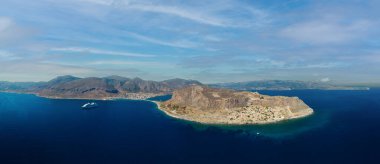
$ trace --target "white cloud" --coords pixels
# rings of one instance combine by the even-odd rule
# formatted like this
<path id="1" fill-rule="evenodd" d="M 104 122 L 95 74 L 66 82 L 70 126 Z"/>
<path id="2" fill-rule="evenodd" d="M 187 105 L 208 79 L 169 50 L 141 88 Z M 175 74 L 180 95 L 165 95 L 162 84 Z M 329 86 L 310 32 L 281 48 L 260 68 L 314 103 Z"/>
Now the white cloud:
<path id="1" fill-rule="evenodd" d="M 7 44 L 9 44 L 13 42 L 23 38 L 29 34 L 30 32 L 29 30 L 19 27 L 13 20 L 7 17 L 0 17 L 0 45 Z"/>
<path id="2" fill-rule="evenodd" d="M 190 10 L 186 8 L 176 6 L 172 6 L 160 5 L 149 3 L 142 3 L 138 1 L 137 2 L 139 3 L 128 1 L 124 1 L 104 0 L 81 0 L 83 1 L 101 5 L 114 6 L 114 7 L 123 8 L 127 10 L 136 10 L 140 11 L 157 13 L 171 15 L 187 19 L 204 24 L 206 24 L 216 26 L 228 26 L 224 20 L 205 14 L 201 13 L 197 11 Z"/>
<path id="3" fill-rule="evenodd" d="M 171 41 L 172 42 L 161 40 L 154 38 L 139 34 L 130 32 L 127 32 L 128 35 L 134 38 L 144 41 L 160 45 L 175 47 L 184 48 L 191 48 L 199 46 L 195 43 L 187 40 Z"/>
<path id="4" fill-rule="evenodd" d="M 253 7 L 251 7 L 246 4 L 239 3 L 232 1 L 226 1 L 215 3 L 213 1 L 209 2 L 203 2 L 202 4 L 198 4 L 198 6 L 172 5 L 163 2 L 155 3 L 150 1 L 146 1 L 138 0 L 140 1 L 130 0 L 81 0 L 81 1 L 99 5 L 107 6 L 122 9 L 129 11 L 135 11 L 146 12 L 169 15 L 185 19 L 202 24 L 220 27 L 247 27 L 256 26 L 268 23 L 269 21 L 267 12 Z M 230 18 L 222 13 L 227 13 L 234 12 L 235 16 L 234 18 Z M 208 7 L 201 7 L 206 6 Z"/>
<path id="5" fill-rule="evenodd" d="M 39 63 L 27 61 L 19 61 L 17 62 L 2 62 L 0 63 L 3 67 L 0 70 L 0 74 L 1 80 L 20 81 L 33 81 L 48 80 L 55 76 L 71 74 L 72 75 L 85 75 L 94 72 L 94 70 L 87 68 L 73 66 L 57 65 L 55 64 Z"/>
<path id="6" fill-rule="evenodd" d="M 103 60 L 99 61 L 93 61 L 86 63 L 83 64 L 88 65 L 134 65 L 148 64 L 152 63 L 150 62 L 133 61 L 128 61 L 112 60 Z"/>
<path id="7" fill-rule="evenodd" d="M 51 51 L 55 51 L 70 52 L 87 53 L 92 54 L 109 55 L 118 56 L 135 57 L 153 57 L 156 55 L 146 54 L 137 53 L 123 52 L 115 51 L 101 50 L 92 48 L 78 47 L 66 47 L 64 48 L 52 48 Z"/>
<path id="8" fill-rule="evenodd" d="M 119 66 L 132 66 L 137 67 L 135 66 L 146 68 L 158 68 L 162 69 L 162 68 L 166 69 L 170 69 L 175 68 L 176 65 L 164 62 L 146 61 L 139 61 L 121 60 L 99 60 L 97 61 L 92 61 L 83 63 L 83 65 L 94 66 L 98 66 L 103 65 L 108 66 L 106 65 Z"/>
<path id="9" fill-rule="evenodd" d="M 316 44 L 329 44 L 344 43 L 352 41 L 365 35 L 368 29 L 371 25 L 370 21 L 363 20 L 355 21 L 351 23 L 345 24 L 347 23 L 340 23 L 336 20 L 316 20 L 318 21 L 313 21 L 297 23 L 289 26 L 284 29 L 280 32 L 281 35 L 288 38 L 301 42 Z"/>
<path id="10" fill-rule="evenodd" d="M 13 61 L 5 62 L 0 62 L 1 67 L 2 65 L 2 69 L 0 69 L 0 81 L 46 81 L 51 79 L 57 76 L 66 75 L 72 75 L 82 77 L 89 77 L 94 76 L 98 77 L 107 76 L 113 74 L 115 74 L 123 76 L 127 76 L 136 77 L 144 74 L 140 70 L 132 68 L 113 69 L 103 68 L 94 68 L 82 66 L 69 65 L 63 64 L 42 62 L 32 61 L 23 61 L 11 62 Z"/>
<path id="11" fill-rule="evenodd" d="M 14 54 L 10 52 L 2 50 L 0 50 L 0 61 L 5 61 L 14 60 L 21 59 L 21 58 Z"/>
<path id="12" fill-rule="evenodd" d="M 5 58 L 12 57 L 15 56 L 11 53 L 6 51 L 0 50 L 0 58 Z"/>
<path id="13" fill-rule="evenodd" d="M 223 40 L 222 38 L 215 36 L 211 35 L 207 35 L 203 37 L 204 40 L 214 42 L 219 42 Z"/>
<path id="14" fill-rule="evenodd" d="M 330 78 L 326 77 L 327 78 L 323 78 L 319 81 L 324 82 L 329 82 L 330 80 Z"/>
<path id="15" fill-rule="evenodd" d="M 94 4 L 105 5 L 110 5 L 114 2 L 111 0 L 81 0 L 79 1 L 94 3 Z"/>
<path id="16" fill-rule="evenodd" d="M 13 26 L 13 21 L 11 19 L 4 17 L 0 17 L 0 32 L 3 34 L 7 29 L 8 31 L 9 27 Z"/>
<path id="17" fill-rule="evenodd" d="M 128 9 L 132 9 L 144 11 L 149 12 L 153 12 L 157 13 L 173 15 L 201 23 L 216 26 L 229 26 L 229 24 L 222 19 L 221 19 L 214 17 L 201 13 L 198 11 L 191 11 L 191 10 L 178 7 L 168 6 L 157 5 L 139 4 L 129 4 L 125 6 Z"/>
<path id="18" fill-rule="evenodd" d="M 331 68 L 340 67 L 347 66 L 348 64 L 337 62 L 328 62 L 326 63 L 322 63 L 312 64 L 308 64 L 303 67 L 304 68 Z"/>
<path id="19" fill-rule="evenodd" d="M 112 60 L 102 60 L 98 61 L 93 61 L 85 63 L 83 64 L 88 65 L 131 65 L 148 66 L 163 66 L 168 65 L 170 64 L 160 62 L 144 61 L 130 61 Z"/>

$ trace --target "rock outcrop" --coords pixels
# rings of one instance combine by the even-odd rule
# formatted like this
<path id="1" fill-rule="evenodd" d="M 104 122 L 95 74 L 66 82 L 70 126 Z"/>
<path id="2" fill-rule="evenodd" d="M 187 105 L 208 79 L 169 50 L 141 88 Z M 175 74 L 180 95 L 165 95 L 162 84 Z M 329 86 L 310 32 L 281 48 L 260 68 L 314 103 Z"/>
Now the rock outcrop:
<path id="1" fill-rule="evenodd" d="M 183 119 L 202 123 L 215 124 L 262 124 L 302 117 L 312 114 L 313 110 L 301 100 L 296 97 L 272 96 L 268 96 L 253 92 L 241 92 L 225 89 L 221 89 L 209 88 L 205 86 L 196 85 L 192 85 L 187 87 L 174 91 L 172 98 L 168 101 L 159 103 L 159 108 L 171 116 Z"/>

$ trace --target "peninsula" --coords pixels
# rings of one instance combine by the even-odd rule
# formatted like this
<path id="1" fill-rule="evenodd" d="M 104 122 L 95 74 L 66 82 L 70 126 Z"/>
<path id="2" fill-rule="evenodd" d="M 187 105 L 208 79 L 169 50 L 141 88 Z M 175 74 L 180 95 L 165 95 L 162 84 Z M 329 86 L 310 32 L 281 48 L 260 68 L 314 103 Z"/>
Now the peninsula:
<path id="1" fill-rule="evenodd" d="M 312 114 L 313 110 L 300 99 L 296 97 L 270 96 L 262 95 L 256 92 L 234 91 L 235 90 L 210 88 L 202 85 L 192 85 L 174 91 L 172 98 L 170 100 L 163 102 L 157 102 L 159 109 L 163 111 L 170 116 L 182 119 L 201 123 L 212 124 L 233 124 L 237 125 L 246 124 L 263 124 L 270 123 L 297 118 L 304 117 Z"/>
<path id="2" fill-rule="evenodd" d="M 171 94 L 173 90 L 194 84 L 202 85 L 201 83 L 194 80 L 176 79 L 172 79 L 161 81 L 155 81 L 145 80 L 138 78 L 129 78 L 118 76 L 96 77 L 81 78 L 68 75 L 64 76 L 60 76 L 46 82 L 0 82 L 0 91 L 8 92 L 29 93 L 37 95 L 41 97 L 60 99 L 97 99 L 102 100 L 122 98 L 128 99 L 141 100 L 157 96 Z"/>

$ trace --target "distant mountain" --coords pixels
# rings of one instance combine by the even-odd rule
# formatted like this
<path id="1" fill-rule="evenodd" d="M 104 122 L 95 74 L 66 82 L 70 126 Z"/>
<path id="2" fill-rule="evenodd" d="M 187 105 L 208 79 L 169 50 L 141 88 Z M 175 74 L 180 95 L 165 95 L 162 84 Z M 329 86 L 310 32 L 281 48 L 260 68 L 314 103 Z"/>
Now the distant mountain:
<path id="1" fill-rule="evenodd" d="M 172 79 L 161 81 L 155 81 L 145 80 L 138 78 L 128 78 L 114 75 L 100 78 L 96 77 L 81 78 L 68 75 L 64 76 L 60 76 L 46 82 L 0 82 L 0 91 L 18 92 L 25 93 L 32 93 L 40 96 L 54 98 L 81 98 L 96 99 L 117 98 L 144 99 L 160 95 L 171 94 L 176 89 L 192 85 L 204 85 L 199 82 L 194 80 L 177 79 Z M 262 81 L 239 82 L 235 83 L 221 83 L 208 85 L 209 87 L 218 88 L 224 88 L 238 90 L 290 90 L 311 89 L 334 90 L 368 90 L 368 87 L 360 86 L 348 86 L 319 82 L 301 81 L 279 80 L 264 80 Z"/>
<path id="2" fill-rule="evenodd" d="M 115 75 L 111 75 L 111 76 L 104 77 L 104 79 L 110 79 L 117 80 L 123 82 L 130 80 L 130 78 L 128 78 L 120 76 Z"/>
<path id="3" fill-rule="evenodd" d="M 65 75 L 67 76 L 59 76 L 47 82 L 46 85 L 50 85 L 51 86 L 64 83 L 80 79 L 80 78 L 69 75 Z"/>
<path id="4" fill-rule="evenodd" d="M 261 81 L 237 82 L 235 83 L 225 83 L 211 84 L 208 86 L 212 87 L 217 88 L 225 88 L 239 90 L 294 90 L 311 89 L 332 90 L 366 90 L 370 88 L 366 87 L 356 87 L 340 85 L 323 82 L 303 81 L 280 80 L 263 80 Z"/>
<path id="5" fill-rule="evenodd" d="M 168 86 L 172 89 L 174 90 L 175 89 L 182 88 L 184 86 L 193 85 L 191 84 L 196 84 L 201 85 L 201 83 L 195 80 L 186 80 L 178 78 L 174 78 L 176 79 L 173 79 L 162 81 L 162 83 Z"/>
<path id="6" fill-rule="evenodd" d="M 0 82 L 0 90 L 4 91 L 21 92 L 33 93 L 43 97 L 60 98 L 82 98 L 99 99 L 121 97 L 136 99 L 143 99 L 158 95 L 169 94 L 175 89 L 194 84 L 202 85 L 200 82 L 192 80 L 176 79 L 161 81 L 152 81 L 135 78 L 132 79 L 119 76 L 111 76 L 100 78 L 96 77 L 80 78 L 68 75 L 66 76 L 59 76 L 47 82 L 31 83 L 22 83 Z"/>
<path id="7" fill-rule="evenodd" d="M 12 82 L 0 81 L 0 91 L 30 91 L 44 84 L 44 82 Z"/>

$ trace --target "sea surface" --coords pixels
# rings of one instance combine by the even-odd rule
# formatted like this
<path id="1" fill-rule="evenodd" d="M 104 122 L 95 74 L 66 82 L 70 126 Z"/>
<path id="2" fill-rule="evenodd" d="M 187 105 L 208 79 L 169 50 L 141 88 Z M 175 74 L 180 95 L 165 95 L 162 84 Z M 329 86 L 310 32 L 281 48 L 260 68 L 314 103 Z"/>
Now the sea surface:
<path id="1" fill-rule="evenodd" d="M 100 106 L 92 110 L 81 110 L 81 106 L 90 100 L 66 100 L 48 99 L 26 94 L 0 93 L 0 164 L 17 163 L 58 164 L 63 163 L 68 164 L 85 163 L 94 164 L 98 163 L 111 164 L 148 163 L 152 164 L 165 163 L 232 163 L 324 163 L 380 163 L 380 89 L 372 89 L 368 91 L 334 91 L 312 90 L 286 91 L 260 91 L 260 93 L 272 95 L 298 96 L 314 109 L 315 114 L 305 118 L 266 125 L 240 126 L 208 126 L 172 118 L 159 111 L 154 103 L 147 101 L 117 100 L 107 101 L 96 101 Z M 171 96 L 158 98 L 164 100 Z"/>

